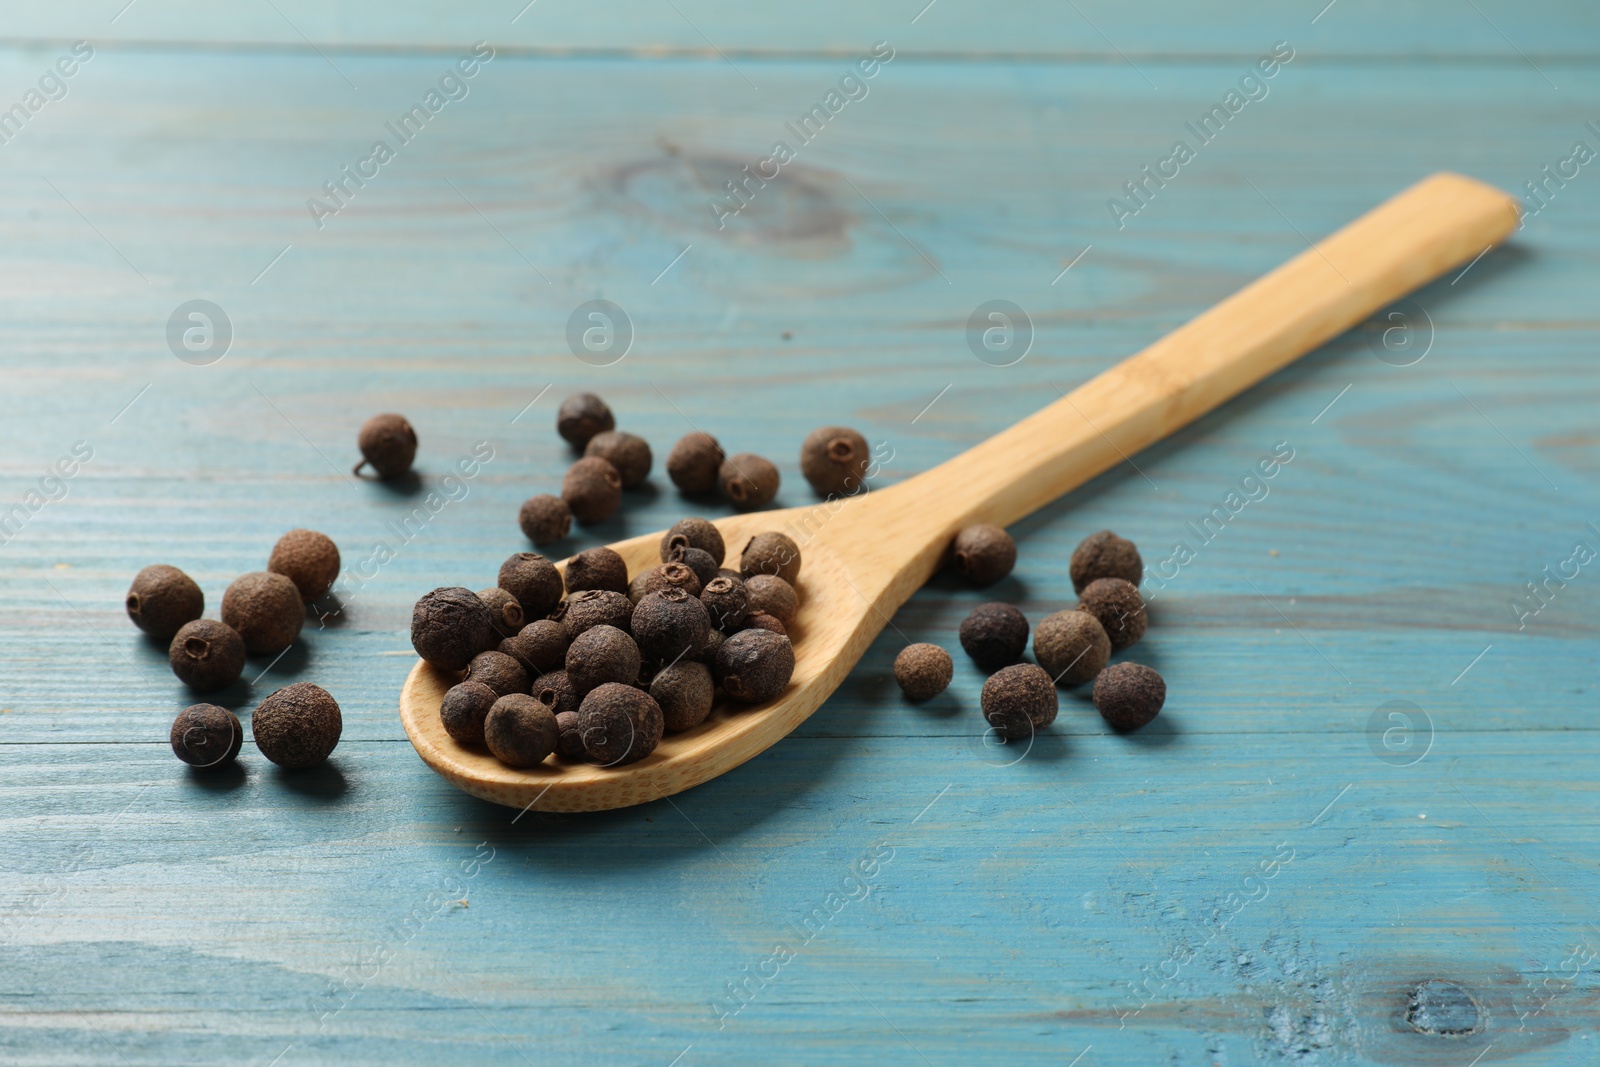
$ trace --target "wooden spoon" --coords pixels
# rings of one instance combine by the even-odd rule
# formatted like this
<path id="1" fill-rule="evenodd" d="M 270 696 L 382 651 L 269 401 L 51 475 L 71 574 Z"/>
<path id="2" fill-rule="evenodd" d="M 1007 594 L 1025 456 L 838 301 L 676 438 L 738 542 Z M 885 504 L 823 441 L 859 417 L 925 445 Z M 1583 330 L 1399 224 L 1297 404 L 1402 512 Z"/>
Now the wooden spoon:
<path id="1" fill-rule="evenodd" d="M 791 733 L 837 688 L 891 616 L 938 568 L 956 531 L 976 521 L 1008 525 L 1178 429 L 1389 304 L 1506 238 L 1518 225 L 1517 201 L 1499 190 L 1459 175 L 1436 174 L 1401 193 L 1144 350 L 1002 433 L 935 468 L 891 487 L 840 500 L 718 519 L 733 567 L 748 537 L 765 530 L 785 530 L 802 547 L 799 614 L 790 630 L 797 660 L 792 680 L 782 696 L 762 706 L 716 711 L 701 727 L 665 738 L 652 756 L 615 768 L 550 761 L 521 771 L 458 744 L 443 731 L 438 711 L 445 690 L 459 679 L 419 661 L 399 698 L 403 727 L 425 763 L 471 795 L 503 805 L 553 811 L 603 810 L 644 803 L 681 791 L 731 770 Z M 613 544 L 634 575 L 659 563 L 659 532 Z"/>

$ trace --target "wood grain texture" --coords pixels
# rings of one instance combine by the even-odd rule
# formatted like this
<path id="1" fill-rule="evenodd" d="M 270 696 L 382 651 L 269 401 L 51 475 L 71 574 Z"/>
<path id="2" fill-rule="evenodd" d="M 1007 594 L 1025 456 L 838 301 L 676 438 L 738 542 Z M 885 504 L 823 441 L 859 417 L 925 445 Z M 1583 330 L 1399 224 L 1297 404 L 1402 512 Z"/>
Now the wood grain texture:
<path id="1" fill-rule="evenodd" d="M 1070 11 L 981 13 L 941 0 L 913 28 L 939 28 L 948 57 L 899 57 L 723 231 L 704 190 L 759 159 L 871 39 L 869 13 L 678 7 L 717 40 L 706 13 L 725 15 L 752 89 L 662 4 L 594 15 L 548 3 L 608 54 L 500 56 L 321 231 L 304 204 L 438 78 L 466 29 L 400 4 L 386 25 L 351 9 L 278 6 L 313 39 L 392 43 L 328 54 L 357 90 L 262 7 L 235 10 L 139 0 L 111 30 L 150 23 L 141 48 L 105 48 L 0 151 L 0 319 L 4 324 L 0 485 L 9 508 L 81 439 L 96 455 L 0 549 L 1 870 L 0 1059 L 36 1063 L 825 1063 L 1278 1064 L 1587 1064 L 1596 1057 L 1596 930 L 1595 574 L 1586 566 L 1520 626 L 1509 602 L 1596 534 L 1600 177 L 1587 164 L 1499 251 L 1420 292 L 1401 323 L 1377 318 L 1018 525 L 1019 571 L 995 590 L 968 590 L 941 574 L 902 608 L 835 695 L 780 746 L 672 801 L 591 816 L 509 812 L 462 795 L 418 760 L 393 710 L 413 656 L 405 636 L 410 603 L 442 581 L 483 587 L 519 540 L 516 504 L 557 484 L 568 458 L 552 432 L 554 399 L 590 387 L 662 451 L 693 423 L 780 463 L 785 507 L 807 502 L 794 452 L 813 425 L 844 421 L 894 449 L 879 486 L 899 483 L 1007 427 L 1170 330 L 1422 174 L 1449 168 L 1515 191 L 1570 156 L 1600 98 L 1592 7 L 1490 5 L 1439 5 L 1271 5 L 1080 6 L 1157 90 Z M 165 730 L 186 696 L 119 608 L 130 575 L 155 560 L 189 569 L 212 603 L 292 525 L 325 529 L 358 568 L 479 440 L 496 453 L 327 623 L 223 700 L 244 713 L 277 684 L 312 679 L 341 699 L 346 736 L 323 773 L 280 775 L 247 745 L 241 775 L 202 782 L 171 758 Z M 1079 537 L 1107 526 L 1137 540 L 1155 566 L 1281 440 L 1295 458 L 1155 595 L 1152 632 L 1135 651 L 1169 679 L 1169 707 L 1143 736 L 1113 737 L 1076 693 L 1027 757 L 982 746 L 971 665 L 930 708 L 900 701 L 889 668 L 905 641 L 944 642 L 974 603 L 1008 599 L 1034 620 L 1073 602 L 1065 561 Z M 1106 204 L 1280 38 L 1302 53 L 1121 230 Z M 347 481 L 356 424 L 376 410 L 406 410 L 423 435 L 420 493 Z M 567 353 L 567 315 L 595 296 L 627 307 L 638 336 L 626 360 L 597 369 Z M 196 297 L 222 304 L 237 335 L 226 359 L 205 368 L 174 360 L 163 333 L 174 307 Z M 1015 300 L 1035 322 L 1034 352 L 1009 369 L 973 359 L 963 332 L 975 306 Z M 1482 1007 L 1485 1031 L 1446 1038 L 1406 1024 L 1411 991 L 1425 978 L 1458 982 Z M 1428 713 L 1433 743 L 1420 763 L 1394 767 L 1373 753 L 1372 713 L 1399 699 Z M 688 510 L 659 475 L 611 522 L 572 541 L 573 550 L 664 527 Z M 121 3 L 91 12 L 54 4 L 8 14 L 8 33 L 98 39 Z M 25 43 L 0 49 L 1 100 L 19 100 L 60 50 Z M 1047 62 L 998 63 L 960 52 L 1061 47 Z"/>

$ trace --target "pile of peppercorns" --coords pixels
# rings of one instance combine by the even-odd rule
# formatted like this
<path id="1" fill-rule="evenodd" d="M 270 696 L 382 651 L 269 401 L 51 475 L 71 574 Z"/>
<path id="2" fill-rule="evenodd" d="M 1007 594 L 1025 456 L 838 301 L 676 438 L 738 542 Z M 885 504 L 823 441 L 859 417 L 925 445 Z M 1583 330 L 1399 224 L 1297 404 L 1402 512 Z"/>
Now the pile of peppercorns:
<path id="1" fill-rule="evenodd" d="M 1030 627 L 1023 613 L 1012 605 L 994 602 L 976 606 L 959 627 L 960 644 L 979 668 L 991 673 L 981 690 L 981 710 L 987 723 L 1006 740 L 1025 740 L 1055 720 L 1058 708 L 1056 685 L 1072 686 L 1093 680 L 1093 702 L 1104 719 L 1117 731 L 1134 731 L 1154 720 L 1164 704 L 1166 689 L 1163 678 L 1149 666 L 1128 662 L 1106 666 L 1112 653 L 1133 646 L 1144 634 L 1149 620 L 1137 587 L 1144 566 L 1135 544 L 1107 530 L 1085 537 L 1071 557 L 1070 575 L 1081 602 L 1075 608 L 1054 613 L 1042 620 L 1034 634 L 1035 665 L 1022 662 Z M 964 528 L 953 541 L 950 558 L 955 567 L 977 586 L 991 585 L 1010 573 L 1017 557 L 1014 541 L 1002 528 L 985 524 Z M 893 671 L 904 693 L 913 700 L 927 700 L 946 689 L 954 675 L 950 654 L 935 644 L 908 645 L 896 658 Z"/>

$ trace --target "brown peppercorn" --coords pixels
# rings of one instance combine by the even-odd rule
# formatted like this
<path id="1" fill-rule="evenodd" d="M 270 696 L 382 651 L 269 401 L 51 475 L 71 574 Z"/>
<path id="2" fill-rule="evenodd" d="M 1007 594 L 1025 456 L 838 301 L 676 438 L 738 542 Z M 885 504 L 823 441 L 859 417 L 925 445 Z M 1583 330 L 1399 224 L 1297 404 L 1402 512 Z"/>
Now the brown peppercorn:
<path id="1" fill-rule="evenodd" d="M 629 599 L 636 604 L 646 594 L 672 587 L 681 588 L 693 595 L 698 596 L 702 588 L 698 577 L 691 568 L 681 563 L 665 563 L 655 568 L 642 572 L 629 584 Z"/>
<path id="2" fill-rule="evenodd" d="M 1112 651 L 1109 638 L 1095 616 L 1086 611 L 1064 610 L 1053 613 L 1040 622 L 1034 634 L 1033 645 L 1035 658 L 1057 685 L 1076 685 L 1093 679 L 1105 666 Z"/>
<path id="3" fill-rule="evenodd" d="M 570 762 L 582 760 L 587 756 L 583 743 L 579 714 L 575 711 L 561 711 L 555 717 L 559 734 L 556 749 L 556 753 L 559 759 Z"/>
<path id="4" fill-rule="evenodd" d="M 512 637 L 519 633 L 525 625 L 525 617 L 520 603 L 515 596 L 508 591 L 497 587 L 478 590 L 477 596 L 489 611 L 496 632 L 503 637 Z"/>
<path id="5" fill-rule="evenodd" d="M 745 584 L 742 579 L 718 575 L 706 583 L 700 594 L 700 600 L 705 605 L 712 627 L 727 635 L 740 630 L 748 610 L 747 594 Z"/>
<path id="6" fill-rule="evenodd" d="M 1026 740 L 1055 721 L 1058 710 L 1058 699 L 1055 687 L 1049 675 L 1040 666 L 1024 663 L 1006 667 L 993 674 L 985 681 L 980 697 L 982 713 L 991 727 L 1007 740 Z"/>
<path id="7" fill-rule="evenodd" d="M 615 429 L 615 420 L 612 411 L 601 398 L 591 393 L 577 393 L 564 399 L 558 410 L 557 423 L 558 433 L 576 449 L 582 450 L 596 434 Z"/>
<path id="8" fill-rule="evenodd" d="M 169 732 L 170 745 L 178 758 L 197 769 L 221 768 L 233 762 L 242 745 L 243 731 L 240 722 L 232 712 L 216 705 L 202 703 L 185 708 L 175 719 Z"/>
<path id="9" fill-rule="evenodd" d="M 1110 640 L 1112 650 L 1117 651 L 1135 644 L 1146 631 L 1148 620 L 1141 596 L 1135 586 L 1122 578 L 1099 578 L 1089 583 L 1081 592 L 1078 609 L 1093 614 L 1100 622 Z"/>
<path id="10" fill-rule="evenodd" d="M 508 558 L 499 569 L 497 586 L 511 593 L 521 603 L 525 620 L 546 617 L 561 601 L 564 587 L 562 575 L 552 563 L 542 555 L 531 553 L 517 553 Z"/>
<path id="11" fill-rule="evenodd" d="M 271 694 L 253 711 L 251 726 L 254 740 L 261 753 L 272 762 L 287 769 L 305 769 L 321 764 L 336 747 L 342 731 L 342 719 L 339 705 L 327 691 L 311 683 L 302 682 L 289 685 Z"/>
<path id="12" fill-rule="evenodd" d="M 582 551 L 568 560 L 565 570 L 565 586 L 569 594 L 585 590 L 609 590 L 625 594 L 628 588 L 627 564 L 617 552 L 607 547 L 597 547 Z"/>
<path id="13" fill-rule="evenodd" d="M 757 574 L 775 575 L 782 578 L 792 586 L 796 584 L 802 561 L 799 546 L 787 535 L 773 530 L 755 535 L 746 544 L 741 554 L 740 567 L 742 576 L 747 579 Z"/>
<path id="14" fill-rule="evenodd" d="M 503 764 L 516 768 L 534 767 L 544 761 L 557 747 L 560 732 L 555 715 L 550 706 L 524 692 L 499 697 L 491 708 L 484 722 L 484 740 L 491 753 Z"/>
<path id="15" fill-rule="evenodd" d="M 1136 586 L 1140 583 L 1143 569 L 1142 559 L 1134 543 L 1108 530 L 1102 530 L 1085 538 L 1072 553 L 1069 570 L 1075 591 L 1081 594 L 1087 585 L 1100 578 L 1120 578 Z"/>
<path id="16" fill-rule="evenodd" d="M 585 696 L 579 711 L 579 726 L 587 753 L 591 759 L 605 766 L 616 766 L 635 762 L 648 756 L 659 744 L 664 728 L 662 710 L 652 697 L 630 685 L 607 683 L 597 687 Z"/>
<path id="17" fill-rule="evenodd" d="M 1107 668 L 1096 678 L 1093 690 L 1093 700 L 1102 717 L 1117 731 L 1131 731 L 1145 726 L 1158 715 L 1164 704 L 1166 689 L 1164 680 L 1158 672 L 1145 665 L 1123 661 Z"/>
<path id="18" fill-rule="evenodd" d="M 717 576 L 720 569 L 718 563 L 710 553 L 686 544 L 678 544 L 671 548 L 669 562 L 682 563 L 694 571 L 703 588 L 705 584 Z"/>
<path id="19" fill-rule="evenodd" d="M 582 697 L 598 686 L 610 682 L 630 684 L 636 679 L 641 665 L 640 649 L 628 633 L 610 625 L 600 625 L 587 630 L 576 638 L 568 648 L 565 663 L 566 674 L 578 694 Z"/>
<path id="20" fill-rule="evenodd" d="M 992 585 L 1008 575 L 1014 567 L 1017 554 L 1015 543 L 1009 534 L 1001 527 L 990 524 L 977 524 L 962 529 L 953 541 L 952 559 L 957 570 L 972 584 L 979 587 Z"/>
<path id="21" fill-rule="evenodd" d="M 610 590 L 583 590 L 568 598 L 563 604 L 559 621 L 564 628 L 569 643 L 587 630 L 599 625 L 607 625 L 630 633 L 634 606 L 627 596 Z"/>
<path id="22" fill-rule="evenodd" d="M 209 692 L 224 688 L 238 680 L 245 664 L 246 649 L 242 639 L 232 628 L 216 620 L 198 619 L 185 624 L 177 631 L 169 645 L 169 661 L 174 674 L 190 688 L 198 692 Z"/>
<path id="23" fill-rule="evenodd" d="M 536 545 L 542 545 L 558 541 L 569 535 L 573 514 L 564 499 L 550 494 L 540 494 L 529 498 L 520 507 L 518 519 L 522 533 Z"/>
<path id="24" fill-rule="evenodd" d="M 746 703 L 757 703 L 771 699 L 781 693 L 791 678 L 795 663 L 793 649 L 788 638 L 763 629 L 746 629 L 727 638 L 718 652 L 714 665 L 714 676 L 731 698 Z"/>
<path id="25" fill-rule="evenodd" d="M 800 461 L 802 473 L 817 495 L 823 497 L 852 495 L 863 490 L 865 475 L 872 461 L 867 440 L 858 432 L 847 427 L 827 426 L 813 430 L 804 440 L 801 448 Z"/>
<path id="26" fill-rule="evenodd" d="M 699 599 L 679 587 L 646 594 L 635 607 L 632 618 L 632 635 L 643 655 L 659 662 L 670 663 L 686 656 L 701 647 L 710 628 L 709 616 L 705 606 Z"/>
<path id="27" fill-rule="evenodd" d="M 781 577 L 769 574 L 753 574 L 745 580 L 748 608 L 751 613 L 761 612 L 775 617 L 786 625 L 793 620 L 798 608 L 798 597 L 793 587 Z"/>
<path id="28" fill-rule="evenodd" d="M 334 542 L 324 534 L 306 529 L 294 529 L 283 535 L 272 550 L 267 567 L 268 571 L 284 575 L 295 584 L 303 601 L 309 603 L 325 595 L 338 577 L 340 566 L 340 553 Z"/>
<path id="29" fill-rule="evenodd" d="M 609 461 L 596 457 L 585 457 L 576 461 L 568 470 L 563 479 L 561 496 L 578 522 L 586 526 L 602 522 L 616 512 L 621 503 L 622 481 L 621 475 Z"/>
<path id="30" fill-rule="evenodd" d="M 536 679 L 530 688 L 531 695 L 550 706 L 559 714 L 571 712 L 576 714 L 581 702 L 581 696 L 563 668 L 545 674 Z"/>
<path id="31" fill-rule="evenodd" d="M 715 628 L 708 630 L 706 639 L 692 657 L 696 660 L 708 664 L 714 663 L 716 655 L 725 640 L 725 635 Z"/>
<path id="32" fill-rule="evenodd" d="M 698 517 L 686 517 L 673 524 L 663 535 L 660 544 L 660 554 L 662 562 L 670 562 L 672 548 L 680 542 L 708 553 L 720 568 L 726 553 L 724 538 L 715 525 L 708 520 Z"/>
<path id="33" fill-rule="evenodd" d="M 233 628 L 244 641 L 247 651 L 253 654 L 275 654 L 289 647 L 299 635 L 307 612 L 299 590 L 289 578 L 272 572 L 253 572 L 237 578 L 224 593 L 220 612 L 222 621 Z"/>
<path id="34" fill-rule="evenodd" d="M 465 680 L 479 682 L 494 690 L 498 697 L 514 693 L 527 693 L 529 689 L 529 679 L 526 671 L 514 657 L 497 651 L 485 651 L 474 657 L 469 664 Z"/>
<path id="35" fill-rule="evenodd" d="M 666 733 L 675 733 L 690 729 L 701 724 L 709 715 L 713 704 L 714 684 L 710 671 L 705 664 L 690 660 L 684 660 L 663 669 L 654 676 L 647 690 L 661 709 Z"/>
<path id="36" fill-rule="evenodd" d="M 762 611 L 751 611 L 746 616 L 743 627 L 745 629 L 761 629 L 787 637 L 787 627 L 779 618 Z"/>
<path id="37" fill-rule="evenodd" d="M 484 721 L 490 709 L 500 695 L 487 684 L 469 679 L 451 687 L 442 700 L 440 711 L 441 723 L 448 734 L 458 743 L 479 747 L 484 745 Z"/>
<path id="38" fill-rule="evenodd" d="M 697 431 L 686 435 L 675 444 L 668 454 L 666 466 L 669 477 L 681 492 L 692 495 L 708 494 L 716 488 L 719 470 L 725 458 L 725 453 L 716 439 L 707 434 Z"/>
<path id="39" fill-rule="evenodd" d="M 907 698 L 917 701 L 930 699 L 945 690 L 953 677 L 953 662 L 949 653 L 940 646 L 928 643 L 916 643 L 907 646 L 897 656 L 893 665 L 894 676 Z"/>
<path id="40" fill-rule="evenodd" d="M 1018 662 L 1027 644 L 1028 624 L 1022 613 L 1012 605 L 992 602 L 978 605 L 962 623 L 959 629 L 959 637 L 962 647 L 981 669 L 992 671 Z"/>
<path id="41" fill-rule="evenodd" d="M 419 598 L 414 607 L 411 630 L 413 647 L 420 657 L 436 668 L 447 671 L 460 671 L 466 668 L 474 656 L 493 645 L 496 633 L 489 610 L 474 592 L 461 587 L 440 587 Z"/>
<path id="42" fill-rule="evenodd" d="M 183 625 L 201 617 L 204 609 L 204 596 L 198 585 L 186 574 L 174 566 L 156 564 L 145 567 L 136 575 L 125 598 L 126 612 L 137 627 L 157 639 L 169 642 Z"/>
<path id="43" fill-rule="evenodd" d="M 563 622 L 541 619 L 527 624 L 514 636 L 501 640 L 498 650 L 514 657 L 522 664 L 532 678 L 563 667 L 566 650 L 570 642 Z"/>
<path id="44" fill-rule="evenodd" d="M 644 483 L 652 467 L 653 459 L 650 447 L 643 438 L 630 433 L 615 431 L 604 431 L 591 438 L 584 448 L 584 456 L 601 458 L 611 462 L 620 475 L 622 488 L 626 490 L 636 489 Z"/>
<path id="45" fill-rule="evenodd" d="M 360 475 L 362 466 L 370 465 L 380 479 L 390 479 L 403 475 L 411 469 L 417 448 L 417 437 L 410 423 L 400 414 L 387 413 L 372 416 L 361 426 L 358 437 L 358 446 L 364 459 L 355 466 L 353 473 Z"/>
<path id="46" fill-rule="evenodd" d="M 727 458 L 718 470 L 718 489 L 739 511 L 750 511 L 764 507 L 776 497 L 781 480 L 778 470 L 771 462 L 760 456 L 750 453 L 740 453 Z"/>

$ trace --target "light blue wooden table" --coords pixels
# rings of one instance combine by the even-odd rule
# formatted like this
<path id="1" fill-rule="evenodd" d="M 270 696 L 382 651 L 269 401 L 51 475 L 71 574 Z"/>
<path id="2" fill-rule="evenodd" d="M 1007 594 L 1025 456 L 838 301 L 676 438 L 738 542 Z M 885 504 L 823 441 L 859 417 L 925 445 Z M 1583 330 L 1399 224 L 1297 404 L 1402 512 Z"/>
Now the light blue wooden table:
<path id="1" fill-rule="evenodd" d="M 1 65 L 0 166 L 1 510 L 23 506 L 0 551 L 0 797 L 0 1061 L 39 1064 L 1197 1064 L 1593 1064 L 1598 1046 L 1596 570 L 1573 546 L 1600 546 L 1597 325 L 1600 152 L 1600 11 L 1585 2 L 1279 3 L 759 4 L 681 0 L 451 4 L 62 0 L 6 12 Z M 418 761 L 396 719 L 411 601 L 436 584 L 490 585 L 524 496 L 556 487 L 567 460 L 550 425 L 560 395 L 593 388 L 661 452 L 692 423 L 781 463 L 785 505 L 806 500 L 795 451 L 813 425 L 844 421 L 894 449 L 883 484 L 927 468 L 1033 411 L 1426 173 L 1449 168 L 1542 196 L 1515 241 L 1016 527 L 1022 563 L 993 594 L 939 578 L 901 611 L 840 692 L 794 736 L 739 770 L 667 802 L 600 815 L 522 817 L 459 794 Z M 211 604 L 291 526 L 326 530 L 359 565 L 419 498 L 348 479 L 356 424 L 379 410 L 406 411 L 419 429 L 426 487 L 483 439 L 495 457 L 349 599 L 345 615 L 229 696 L 242 712 L 289 680 L 316 680 L 343 704 L 345 737 L 322 773 L 284 776 L 247 746 L 238 775 L 200 779 L 172 758 L 165 731 L 186 696 L 119 606 L 131 574 L 150 561 L 184 566 Z M 1198 550 L 1158 592 L 1141 658 L 1168 678 L 1167 710 L 1140 735 L 1112 736 L 1078 692 L 1026 756 L 983 744 L 971 664 L 930 707 L 901 701 L 889 665 L 907 640 L 947 644 L 972 604 L 997 595 L 1038 618 L 1073 602 L 1065 562 L 1079 537 L 1106 526 L 1137 540 L 1154 567 L 1181 541 Z M 968 351 L 967 316 L 991 298 L 1020 304 L 1034 325 L 1028 358 L 1002 369 Z M 618 303 L 636 332 L 626 359 L 594 367 L 568 351 L 567 317 L 591 298 Z M 659 472 L 575 549 L 667 525 L 687 510 Z M 167 320 L 191 299 L 220 305 L 233 335 L 223 359 L 174 358 Z M 1191 529 L 1275 446 L 1293 450 L 1277 479 L 1202 546 Z M 707 199 L 781 139 L 795 157 L 722 228 Z M 894 53 L 808 144 L 788 133 L 878 42 Z M 1293 53 L 1206 144 L 1187 132 L 1275 48 Z M 1138 202 L 1122 191 L 1184 138 L 1196 157 Z M 386 132 L 433 88 L 447 98 L 409 141 Z M 449 72 L 481 40 L 494 52 L 458 82 Z M 93 454 L 63 480 L 46 471 L 76 447 Z"/>

